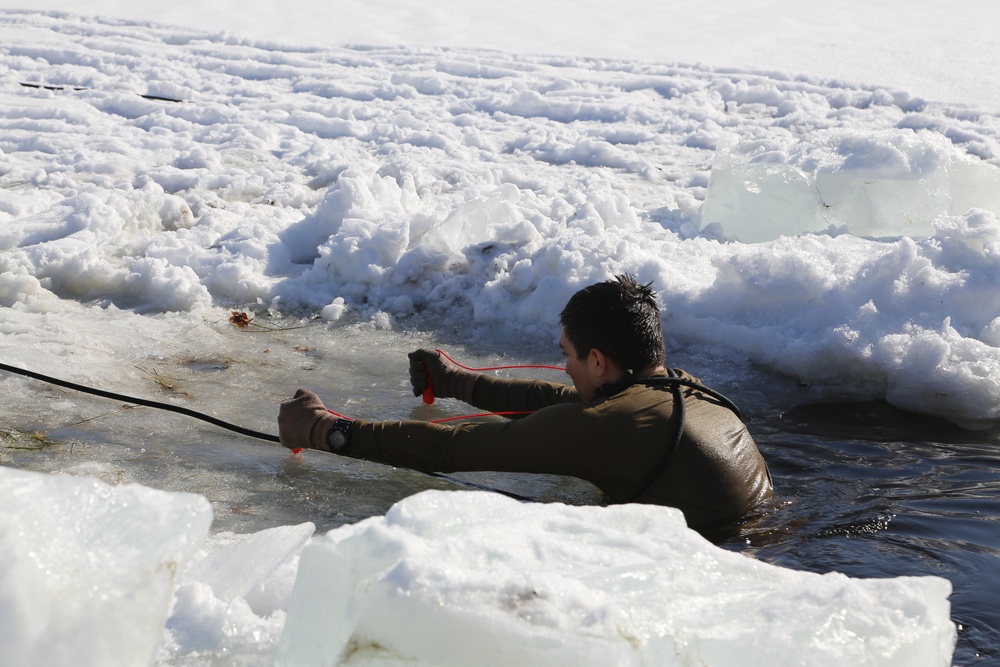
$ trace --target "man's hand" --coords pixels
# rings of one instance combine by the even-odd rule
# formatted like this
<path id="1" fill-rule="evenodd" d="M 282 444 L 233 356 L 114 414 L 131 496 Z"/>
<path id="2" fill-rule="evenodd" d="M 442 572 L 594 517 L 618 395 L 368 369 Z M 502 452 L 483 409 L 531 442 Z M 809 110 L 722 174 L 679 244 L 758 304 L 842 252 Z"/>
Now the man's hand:
<path id="1" fill-rule="evenodd" d="M 299 389 L 292 398 L 281 403 L 278 416 L 279 438 L 282 445 L 290 449 L 315 449 L 323 451 L 330 451 L 327 441 L 327 433 L 338 417 L 329 412 L 316 394 L 304 389 Z"/>
<path id="2" fill-rule="evenodd" d="M 477 373 L 465 371 L 447 359 L 437 351 L 426 349 L 419 349 L 408 354 L 410 379 L 414 395 L 419 396 L 428 388 L 428 377 L 435 395 L 444 398 L 455 398 L 467 402 L 471 402 L 473 385 L 478 377 Z"/>

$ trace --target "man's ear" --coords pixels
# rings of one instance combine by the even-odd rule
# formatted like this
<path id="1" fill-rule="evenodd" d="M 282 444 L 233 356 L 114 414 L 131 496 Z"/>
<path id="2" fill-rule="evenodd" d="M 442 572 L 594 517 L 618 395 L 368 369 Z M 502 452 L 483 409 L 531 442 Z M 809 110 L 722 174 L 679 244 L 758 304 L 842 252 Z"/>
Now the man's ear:
<path id="1" fill-rule="evenodd" d="M 610 378 L 615 373 L 615 369 L 610 359 L 600 350 L 592 347 L 588 354 L 588 366 L 593 370 L 595 378 L 602 379 Z"/>

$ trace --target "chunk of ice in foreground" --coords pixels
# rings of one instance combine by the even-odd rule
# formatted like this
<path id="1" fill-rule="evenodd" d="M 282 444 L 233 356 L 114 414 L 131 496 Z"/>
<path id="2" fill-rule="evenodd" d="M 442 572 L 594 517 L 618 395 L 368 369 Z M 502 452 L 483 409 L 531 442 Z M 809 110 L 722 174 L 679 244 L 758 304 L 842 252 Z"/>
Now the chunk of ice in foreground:
<path id="1" fill-rule="evenodd" d="M 249 593 L 270 579 L 272 574 L 289 558 L 298 553 L 314 534 L 316 526 L 309 521 L 295 526 L 281 526 L 263 530 L 244 537 L 237 542 L 221 548 L 194 563 L 184 574 L 184 581 L 197 581 L 209 585 L 218 599 L 229 601 L 237 597 L 246 598 Z"/>
<path id="2" fill-rule="evenodd" d="M 206 547 L 207 555 L 196 561 L 182 575 L 161 645 L 161 664 L 174 664 L 173 659 L 183 660 L 197 654 L 222 658 L 220 664 L 261 665 L 273 651 L 284 625 L 285 613 L 297 570 L 299 553 L 314 535 L 315 525 L 307 522 L 293 526 L 277 526 L 244 536 L 222 533 L 213 535 Z M 221 540 L 234 540 L 220 547 L 216 544 Z"/>
<path id="3" fill-rule="evenodd" d="M 636 504 L 603 508 L 519 503 L 495 493 L 427 491 L 399 502 L 385 515 L 329 532 L 304 549 L 278 652 L 278 665 L 536 665 L 779 666 L 786 665 L 948 667 L 957 633 L 949 618 L 951 582 L 934 576 L 860 580 L 835 573 L 824 575 L 788 570 L 718 548 L 687 527 L 678 510 Z"/>
<path id="4" fill-rule="evenodd" d="M 212 508 L 204 497 L 195 494 L 162 492 L 138 485 L 110 486 L 96 479 L 35 473 L 0 466 L 0 605 L 0 663 L 5 667 L 87 667 L 129 667 L 151 664 L 170 607 L 176 574 L 206 538 L 212 519 Z"/>

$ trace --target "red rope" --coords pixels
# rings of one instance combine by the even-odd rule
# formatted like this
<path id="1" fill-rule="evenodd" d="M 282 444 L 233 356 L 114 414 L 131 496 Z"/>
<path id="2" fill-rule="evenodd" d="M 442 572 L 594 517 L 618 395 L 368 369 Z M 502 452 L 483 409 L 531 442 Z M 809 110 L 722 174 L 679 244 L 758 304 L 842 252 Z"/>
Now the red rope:
<path id="1" fill-rule="evenodd" d="M 523 369 L 527 368 L 538 369 L 546 369 L 562 371 L 567 370 L 563 367 L 547 365 L 505 365 L 489 367 L 481 367 L 479 368 L 466 366 L 456 361 L 441 349 L 434 350 L 448 360 L 463 369 L 475 372 L 515 369 Z"/>
<path id="2" fill-rule="evenodd" d="M 429 423 L 437 424 L 466 419 L 494 416 L 501 416 L 524 415 L 531 414 L 535 411 L 501 411 L 497 412 L 491 412 L 453 416 L 429 421 Z M 327 408 L 328 412 L 332 413 L 339 418 L 353 421 L 353 419 L 341 414 Z M 294 448 L 290 450 L 294 454 L 298 454 L 302 452 L 304 448 Z"/>
<path id="3" fill-rule="evenodd" d="M 506 411 L 490 412 L 447 417 L 429 421 L 429 423 L 441 423 L 465 419 L 493 416 L 504 416 L 532 414 L 534 411 Z M 353 418 L 341 414 L 331 409 L 327 408 L 328 412 L 341 419 L 345 419 L 353 422 Z M 302 450 L 292 450 L 294 454 Z"/>
<path id="4" fill-rule="evenodd" d="M 565 371 L 566 369 L 562 367 L 546 365 L 507 365 L 488 367 L 470 367 L 457 362 L 441 349 L 435 349 L 438 353 L 454 364 L 465 370 L 477 372 L 514 369 L 523 369 L 527 368 Z M 432 420 L 428 423 L 442 423 L 459 420 L 491 416 L 505 416 L 530 414 L 534 411 L 501 411 L 455 416 Z M 423 399 L 425 403 L 430 404 L 434 401 L 433 391 L 430 384 L 430 375 L 428 371 L 428 387 L 424 394 Z M 353 420 L 351 418 L 326 408 L 329 412 L 342 419 Z M 290 450 L 296 454 L 302 452 L 299 448 Z"/>
<path id="5" fill-rule="evenodd" d="M 441 423 L 464 419 L 493 416 L 524 415 L 533 413 L 535 411 L 501 411 L 499 412 L 491 412 L 475 414 L 470 414 L 450 417 L 432 420 L 428 423 Z"/>

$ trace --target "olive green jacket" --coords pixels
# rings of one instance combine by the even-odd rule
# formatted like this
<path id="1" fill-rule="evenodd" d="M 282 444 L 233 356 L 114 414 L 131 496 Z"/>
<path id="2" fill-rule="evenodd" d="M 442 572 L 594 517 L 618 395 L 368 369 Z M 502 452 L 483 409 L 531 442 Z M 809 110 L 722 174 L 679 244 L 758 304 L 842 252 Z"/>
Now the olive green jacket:
<path id="1" fill-rule="evenodd" d="M 541 473 L 572 476 L 589 481 L 603 491 L 610 502 L 629 502 L 661 463 L 676 437 L 678 422 L 671 390 L 635 384 L 613 395 L 582 403 L 574 388 L 554 383 L 501 379 L 482 374 L 475 382 L 469 403 L 487 411 L 536 411 L 526 417 L 485 423 L 437 424 L 415 421 L 375 422 L 356 420 L 352 423 L 349 456 L 427 472 L 490 471 Z M 701 529 L 723 525 L 740 517 L 773 494 L 770 473 L 750 434 L 736 414 L 709 395 L 682 386 L 685 408 L 683 436 L 662 472 L 634 501 L 681 508 L 690 527 Z M 679 376 L 696 382 L 694 377 L 678 370 Z"/>

